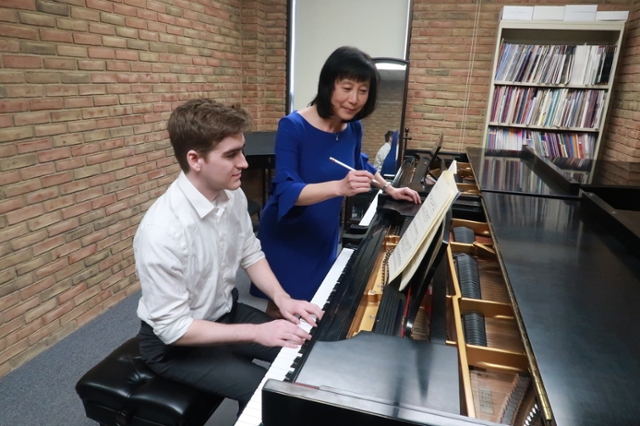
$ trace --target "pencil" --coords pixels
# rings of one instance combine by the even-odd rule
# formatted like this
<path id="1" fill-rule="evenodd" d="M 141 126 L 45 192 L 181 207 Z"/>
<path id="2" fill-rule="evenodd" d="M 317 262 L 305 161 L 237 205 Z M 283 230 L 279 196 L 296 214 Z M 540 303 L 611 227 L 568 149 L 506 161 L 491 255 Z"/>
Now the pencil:
<path id="1" fill-rule="evenodd" d="M 356 171 L 355 169 L 340 161 L 332 157 L 329 157 L 330 160 L 335 163 L 351 171 Z M 383 185 L 374 179 L 371 179 L 371 183 L 374 184 L 381 186 Z"/>
<path id="2" fill-rule="evenodd" d="M 329 157 L 330 160 L 339 165 L 351 171 L 355 171 L 355 169 L 340 161 L 332 157 Z"/>

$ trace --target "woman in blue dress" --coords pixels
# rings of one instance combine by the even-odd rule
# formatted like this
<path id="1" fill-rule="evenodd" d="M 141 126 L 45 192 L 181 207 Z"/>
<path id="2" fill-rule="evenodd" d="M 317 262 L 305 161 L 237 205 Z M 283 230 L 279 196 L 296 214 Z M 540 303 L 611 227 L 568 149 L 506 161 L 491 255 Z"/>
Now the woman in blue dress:
<path id="1" fill-rule="evenodd" d="M 341 47 L 331 54 L 321 70 L 317 95 L 308 108 L 293 112 L 279 121 L 275 144 L 276 172 L 271 185 L 271 195 L 261 215 L 258 237 L 270 266 L 284 289 L 295 299 L 311 300 L 336 258 L 340 236 L 340 215 L 343 199 L 369 190 L 372 184 L 382 189 L 394 199 L 420 203 L 419 194 L 408 188 L 395 188 L 389 185 L 377 171 L 361 158 L 362 128 L 360 120 L 371 114 L 375 108 L 378 78 L 377 70 L 369 55 L 353 47 Z M 266 312 L 277 317 L 277 309 L 270 300 Z M 349 170 L 331 161 L 330 156 L 355 169 Z M 253 285 L 250 293 L 260 297 L 266 297 Z"/>

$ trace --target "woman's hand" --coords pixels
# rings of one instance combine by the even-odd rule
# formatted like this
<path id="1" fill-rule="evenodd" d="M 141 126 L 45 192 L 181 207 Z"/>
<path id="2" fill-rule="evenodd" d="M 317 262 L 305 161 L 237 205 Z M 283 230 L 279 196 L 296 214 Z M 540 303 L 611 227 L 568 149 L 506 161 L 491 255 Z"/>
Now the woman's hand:
<path id="1" fill-rule="evenodd" d="M 369 192 L 374 177 L 371 173 L 365 170 L 355 170 L 350 172 L 342 180 L 338 181 L 338 195 L 350 197 L 359 193 Z"/>
<path id="2" fill-rule="evenodd" d="M 392 186 L 388 186 L 385 191 L 386 193 L 395 200 L 403 200 L 412 202 L 416 204 L 420 204 L 421 200 L 419 195 L 416 191 L 406 187 L 396 188 Z"/>

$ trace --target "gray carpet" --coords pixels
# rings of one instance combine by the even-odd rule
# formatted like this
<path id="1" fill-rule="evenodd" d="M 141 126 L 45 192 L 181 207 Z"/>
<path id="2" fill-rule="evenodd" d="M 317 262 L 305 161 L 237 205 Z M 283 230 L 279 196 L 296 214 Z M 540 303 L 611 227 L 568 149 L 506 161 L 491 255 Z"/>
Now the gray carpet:
<path id="1" fill-rule="evenodd" d="M 98 424 L 86 418 L 82 404 L 75 391 L 75 385 L 81 376 L 127 339 L 137 334 L 139 327 L 139 320 L 135 314 L 140 293 L 135 293 L 83 327 L 19 368 L 0 379 L 0 426 L 37 426 L 41 425 L 64 426 L 89 426 Z M 225 400 L 206 424 L 208 426 L 226 426 L 235 424 L 237 408 L 236 401 Z M 266 301 L 249 296 L 249 279 L 243 270 L 238 273 L 238 287 L 241 301 L 263 310 L 266 305 Z"/>

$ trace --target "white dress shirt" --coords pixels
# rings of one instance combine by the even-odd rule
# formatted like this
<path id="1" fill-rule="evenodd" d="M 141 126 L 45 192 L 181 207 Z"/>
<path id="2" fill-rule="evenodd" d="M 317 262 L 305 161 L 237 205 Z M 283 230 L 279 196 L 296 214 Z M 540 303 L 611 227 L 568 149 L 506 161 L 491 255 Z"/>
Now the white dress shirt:
<path id="1" fill-rule="evenodd" d="M 377 153 L 374 162 L 373 166 L 379 171 L 381 170 L 382 166 L 383 163 L 391 148 L 391 147 L 390 143 L 385 142 L 381 147 Z"/>
<path id="2" fill-rule="evenodd" d="M 133 243 L 137 274 L 141 284 L 142 294 L 137 311 L 138 316 L 152 327 L 156 335 L 166 344 L 173 343 L 185 334 L 194 319 L 216 320 L 231 310 L 232 306 L 231 290 L 235 287 L 236 274 L 239 267 L 247 268 L 264 257 L 259 241 L 254 235 L 250 218 L 248 214 L 246 197 L 241 188 L 233 191 L 223 190 L 212 203 L 193 186 L 184 173 L 180 174 L 167 190 L 148 210 L 138 228 Z"/>

